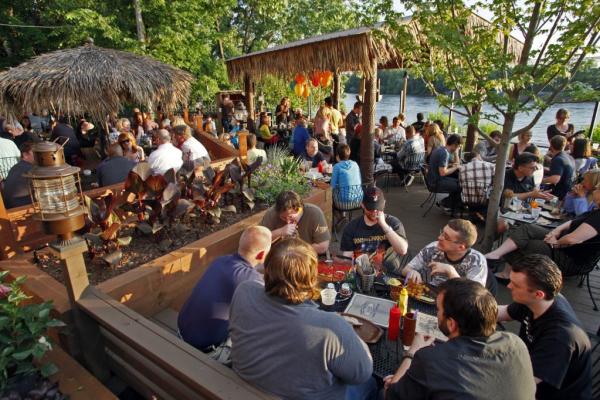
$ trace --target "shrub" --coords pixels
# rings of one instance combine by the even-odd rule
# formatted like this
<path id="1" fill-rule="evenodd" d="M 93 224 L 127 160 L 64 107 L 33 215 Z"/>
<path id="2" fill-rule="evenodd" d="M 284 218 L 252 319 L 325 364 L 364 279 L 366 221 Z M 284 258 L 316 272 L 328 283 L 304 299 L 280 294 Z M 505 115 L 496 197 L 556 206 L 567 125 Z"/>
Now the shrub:
<path id="1" fill-rule="evenodd" d="M 293 190 L 301 196 L 306 195 L 310 190 L 310 185 L 300 171 L 301 162 L 289 155 L 286 149 L 275 146 L 267 150 L 267 163 L 262 165 L 254 174 L 254 179 L 252 183 L 255 189 L 255 196 L 269 205 L 274 204 L 276 198 L 282 191 Z"/>
<path id="2" fill-rule="evenodd" d="M 48 328 L 64 326 L 61 321 L 51 318 L 50 313 L 52 306 L 52 302 L 46 302 L 39 304 L 24 304 L 30 297 L 25 294 L 21 288 L 22 283 L 27 279 L 22 275 L 7 286 L 2 285 L 9 271 L 2 271 L 0 275 L 0 393 L 2 393 L 10 378 L 26 375 L 39 370 L 33 361 L 39 361 L 47 351 L 52 349 L 47 333 Z M 44 377 L 51 375 L 57 371 L 57 367 L 50 363 L 40 366 L 39 371 Z"/>

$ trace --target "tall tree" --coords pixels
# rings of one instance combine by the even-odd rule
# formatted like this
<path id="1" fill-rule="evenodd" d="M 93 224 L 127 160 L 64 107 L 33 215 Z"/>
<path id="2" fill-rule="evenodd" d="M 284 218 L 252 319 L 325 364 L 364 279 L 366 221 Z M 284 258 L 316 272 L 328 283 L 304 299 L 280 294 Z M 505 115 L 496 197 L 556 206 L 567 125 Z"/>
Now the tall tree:
<path id="1" fill-rule="evenodd" d="M 499 145 L 494 184 L 489 203 L 483 248 L 490 249 L 494 239 L 507 157 L 511 139 L 520 133 L 532 128 L 568 85 L 587 55 L 597 52 L 600 38 L 600 3 L 592 0 L 536 0 L 532 2 L 519 2 L 511 0 L 497 0 L 474 3 L 476 8 L 485 9 L 494 16 L 489 24 L 472 24 L 472 9 L 463 2 L 452 0 L 409 0 L 405 3 L 413 13 L 413 24 L 399 25 L 395 19 L 390 19 L 399 46 L 405 50 L 412 63 L 412 71 L 430 84 L 437 75 L 443 77 L 446 86 L 458 92 L 459 98 L 455 102 L 466 110 L 476 104 L 489 103 L 501 118 L 481 112 L 474 114 L 465 112 L 475 124 L 478 117 L 490 120 L 502 126 L 502 137 Z M 516 56 L 507 37 L 512 31 L 524 39 Z M 514 127 L 516 116 L 521 113 L 530 113 L 531 117 L 525 126 Z M 441 105 L 450 106 L 449 96 L 436 92 Z"/>
<path id="2" fill-rule="evenodd" d="M 142 43 L 146 42 L 146 36 L 142 13 L 142 8 L 139 0 L 133 0 L 135 13 L 136 27 L 138 41 Z"/>

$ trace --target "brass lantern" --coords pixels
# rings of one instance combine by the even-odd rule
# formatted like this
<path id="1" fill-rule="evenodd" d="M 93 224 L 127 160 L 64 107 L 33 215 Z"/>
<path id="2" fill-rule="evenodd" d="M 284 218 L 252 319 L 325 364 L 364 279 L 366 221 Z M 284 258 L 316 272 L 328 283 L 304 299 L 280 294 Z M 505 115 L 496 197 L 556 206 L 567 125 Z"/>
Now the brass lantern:
<path id="1" fill-rule="evenodd" d="M 30 179 L 30 194 L 37 219 L 42 221 L 45 231 L 50 234 L 57 234 L 62 241 L 67 241 L 73 238 L 74 232 L 82 228 L 85 223 L 84 217 L 85 211 L 79 175 L 80 168 L 71 166 L 65 162 L 63 146 L 53 142 L 41 142 L 35 144 L 33 148 L 35 163 L 33 168 L 24 176 Z"/>

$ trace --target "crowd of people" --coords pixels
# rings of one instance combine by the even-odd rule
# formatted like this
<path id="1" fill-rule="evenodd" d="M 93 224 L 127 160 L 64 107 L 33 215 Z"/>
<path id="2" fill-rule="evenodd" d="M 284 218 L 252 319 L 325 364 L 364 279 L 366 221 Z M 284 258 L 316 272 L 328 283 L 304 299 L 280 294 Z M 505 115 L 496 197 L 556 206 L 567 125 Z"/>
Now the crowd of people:
<path id="1" fill-rule="evenodd" d="M 486 256 L 472 248 L 477 239 L 477 230 L 469 220 L 456 219 L 449 220 L 435 241 L 426 246 L 404 266 L 398 261 L 408 252 L 407 234 L 401 220 L 385 213 L 386 199 L 380 188 L 365 189 L 361 205 L 363 213 L 350 222 L 344 230 L 337 258 L 348 258 L 378 252 L 383 273 L 418 282 L 426 282 L 438 288 L 436 300 L 438 327 L 449 341 L 434 343 L 434 338 L 417 333 L 411 346 L 402 355 L 395 374 L 385 377 L 379 386 L 373 376 L 373 360 L 369 348 L 356 334 L 349 323 L 335 313 L 321 310 L 316 302 L 320 289 L 317 272 L 319 256 L 329 244 L 330 236 L 321 209 L 304 203 L 294 192 L 282 192 L 258 226 L 250 226 L 241 235 L 237 253 L 220 257 L 212 262 L 179 313 L 178 328 L 182 338 L 211 357 L 233 368 L 242 378 L 271 394 L 290 399 L 367 399 L 488 398 L 492 396 L 514 399 L 586 399 L 591 397 L 591 344 L 565 297 L 561 295 L 562 275 L 556 263 L 545 253 L 530 251 L 513 261 L 508 288 L 512 295 L 512 304 L 499 305 L 495 297 L 494 275 L 489 271 Z M 521 322 L 519 335 L 498 330 L 499 323 L 510 320 Z"/>
<path id="2" fill-rule="evenodd" d="M 347 115 L 333 107 L 332 98 L 326 98 L 311 123 L 300 113 L 293 113 L 288 98 L 283 98 L 275 111 L 275 126 L 292 127 L 289 138 L 273 129 L 269 114 L 260 115 L 258 127 L 247 138 L 249 162 L 268 157 L 263 148 L 285 141 L 291 153 L 304 161 L 305 167 L 330 171 L 332 189 L 360 187 L 360 191 L 347 191 L 347 200 L 360 202 L 362 214 L 348 222 L 342 233 L 337 260 L 349 260 L 363 254 L 374 254 L 382 273 L 408 281 L 436 286 L 437 325 L 449 341 L 435 344 L 433 338 L 417 333 L 411 347 L 402 354 L 396 373 L 385 378 L 381 388 L 373 377 L 373 361 L 368 347 L 342 317 L 318 308 L 318 260 L 329 255 L 331 235 L 324 213 L 292 191 L 281 192 L 257 226 L 248 227 L 241 233 L 237 253 L 214 258 L 177 316 L 180 338 L 213 358 L 230 366 L 245 380 L 270 393 L 292 399 L 330 399 L 489 398 L 491 393 L 510 399 L 585 399 L 591 396 L 591 345 L 566 298 L 560 294 L 563 271 L 600 255 L 600 173 L 591 160 L 589 141 L 576 134 L 565 110 L 557 112 L 557 123 L 548 128 L 549 150 L 545 160 L 531 141 L 531 132 L 522 132 L 510 151 L 510 167 L 505 174 L 504 195 L 523 199 L 564 199 L 564 209 L 576 217 L 551 231 L 530 223 L 509 227 L 508 238 L 496 249 L 485 255 L 473 248 L 478 238 L 475 224 L 462 218 L 451 218 L 434 239 L 407 262 L 410 235 L 400 219 L 387 213 L 384 191 L 374 186 L 362 188 L 360 164 L 362 102 L 357 101 Z M 467 155 L 461 154 L 462 136 L 446 133 L 442 121 L 427 121 L 420 112 L 415 123 L 407 125 L 403 113 L 391 119 L 382 116 L 374 134 L 374 160 L 382 159 L 386 147 L 390 170 L 398 175 L 403 185 L 411 185 L 415 171 L 423 171 L 428 187 L 450 194 L 443 204 L 452 209 L 460 205 L 485 206 L 493 180 L 501 132 L 493 132 Z M 180 117 L 156 121 L 136 109 L 132 118 L 110 118 L 106 158 L 95 167 L 99 186 L 121 183 L 136 164 L 147 161 L 154 175 L 180 169 L 185 163 L 210 159 L 209 153 L 192 128 Z M 43 138 L 32 127 L 32 116 L 17 122 L 1 121 L 0 157 L 14 160 L 3 177 L 5 205 L 9 208 L 29 203 L 28 183 L 22 175 L 33 167 L 33 144 Z M 102 138 L 92 123 L 80 118 L 74 130 L 69 119 L 61 117 L 48 120 L 46 137 L 64 142 L 65 156 L 73 165 L 79 165 Z M 231 117 L 233 102 L 224 98 L 223 134 L 218 136 L 213 117 L 207 117 L 202 129 L 234 145 L 239 123 Z M 504 279 L 512 296 L 512 304 L 497 304 L 497 278 L 490 267 L 505 267 L 498 278 Z M 498 329 L 499 323 L 511 320 L 521 322 L 519 336 Z"/>

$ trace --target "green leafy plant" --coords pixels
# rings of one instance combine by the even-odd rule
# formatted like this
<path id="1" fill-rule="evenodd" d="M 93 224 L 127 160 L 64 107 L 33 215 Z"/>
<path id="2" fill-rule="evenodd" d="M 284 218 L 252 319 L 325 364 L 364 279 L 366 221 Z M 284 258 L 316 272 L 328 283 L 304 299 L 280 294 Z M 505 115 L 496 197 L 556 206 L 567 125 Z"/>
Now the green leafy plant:
<path id="1" fill-rule="evenodd" d="M 50 363 L 44 364 L 38 367 L 36 364 L 52 346 L 47 335 L 48 328 L 64 326 L 64 322 L 51 318 L 52 302 L 46 302 L 39 304 L 27 304 L 28 297 L 20 287 L 27 278 L 23 275 L 7 285 L 3 284 L 9 272 L 4 270 L 0 275 L 0 393 L 2 393 L 9 381 L 38 371 L 45 377 L 53 374 L 58 370 L 56 366 Z"/>
<path id="2" fill-rule="evenodd" d="M 293 190 L 301 196 L 306 195 L 310 190 L 310 185 L 300 171 L 301 161 L 288 155 L 287 151 L 276 146 L 267 150 L 267 155 L 268 163 L 256 171 L 254 175 L 253 185 L 256 198 L 270 205 L 274 203 L 276 198 L 282 191 Z"/>
<path id="3" fill-rule="evenodd" d="M 261 165 L 263 161 L 262 157 L 258 157 L 254 163 L 249 164 L 244 160 L 239 157 L 226 166 L 226 169 L 232 181 L 236 183 L 236 188 L 229 193 L 238 193 L 239 195 L 242 206 L 247 206 L 251 211 L 255 205 L 255 191 L 251 186 L 251 178 L 253 174 Z M 247 180 L 247 186 L 244 188 L 244 181 Z"/>

